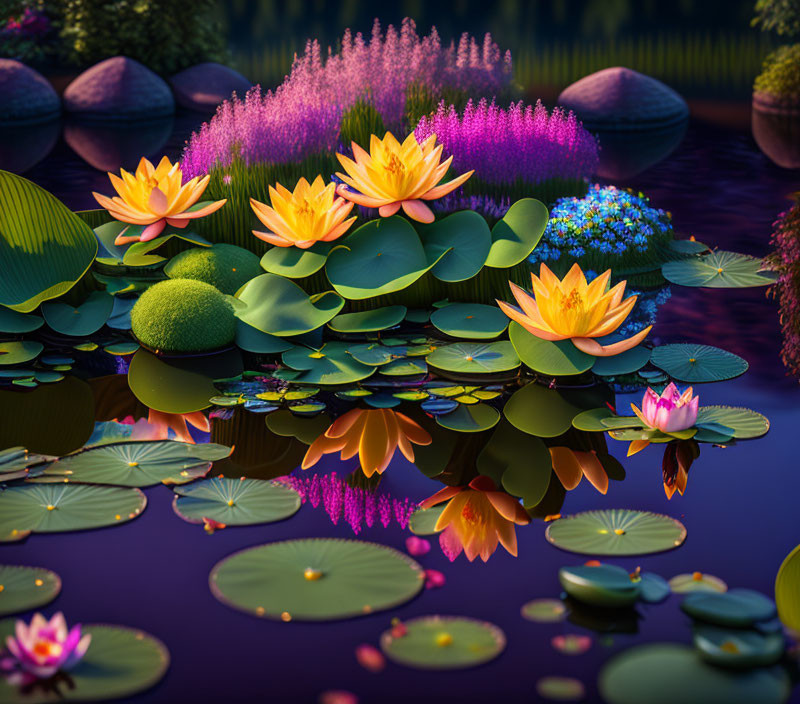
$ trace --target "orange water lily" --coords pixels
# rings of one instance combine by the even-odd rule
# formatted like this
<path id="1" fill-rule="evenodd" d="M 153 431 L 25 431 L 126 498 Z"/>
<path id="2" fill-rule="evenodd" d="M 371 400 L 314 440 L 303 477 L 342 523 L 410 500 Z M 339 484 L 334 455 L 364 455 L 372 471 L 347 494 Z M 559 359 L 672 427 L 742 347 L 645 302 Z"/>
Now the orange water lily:
<path id="1" fill-rule="evenodd" d="M 300 178 L 292 193 L 279 183 L 268 188 L 272 207 L 251 198 L 250 203 L 257 217 L 270 230 L 266 232 L 253 230 L 253 234 L 261 240 L 280 247 L 295 246 L 304 250 L 319 242 L 333 241 L 345 233 L 358 217 L 347 218 L 354 204 L 336 196 L 334 183 L 325 184 L 320 175 L 310 185 L 305 178 Z"/>
<path id="2" fill-rule="evenodd" d="M 491 478 L 481 475 L 471 481 L 467 487 L 446 487 L 421 503 L 419 507 L 426 509 L 443 502 L 448 501 L 435 526 L 436 532 L 440 531 L 440 543 L 446 555 L 453 560 L 463 551 L 470 562 L 479 556 L 485 563 L 495 551 L 499 542 L 512 556 L 517 556 L 517 544 L 515 526 L 528 524 L 531 519 L 518 500 L 498 489 Z"/>
<path id="3" fill-rule="evenodd" d="M 346 173 L 335 174 L 347 185 L 337 187 L 337 193 L 347 199 L 365 207 L 378 208 L 381 217 L 393 216 L 401 208 L 412 219 L 425 223 L 433 222 L 434 214 L 424 202 L 440 198 L 450 193 L 466 181 L 474 172 L 469 171 L 444 184 L 438 184 L 446 173 L 452 161 L 452 156 L 441 163 L 443 145 L 436 145 L 436 135 L 431 135 L 421 146 L 412 132 L 402 144 L 388 131 L 382 140 L 375 135 L 371 136 L 369 154 L 353 141 L 352 146 L 355 161 L 341 154 L 336 154 Z"/>
<path id="4" fill-rule="evenodd" d="M 196 444 L 188 427 L 189 425 L 204 433 L 210 432 L 210 425 L 208 417 L 201 411 L 184 414 L 173 414 L 149 409 L 147 420 L 141 419 L 135 423 L 130 436 L 132 440 L 161 440 L 170 439 L 169 430 L 173 431 L 175 439 L 187 443 Z"/>
<path id="5" fill-rule="evenodd" d="M 352 409 L 333 422 L 330 427 L 311 444 L 302 462 L 302 468 L 306 469 L 316 464 L 324 454 L 340 452 L 342 460 L 346 460 L 358 454 L 362 470 L 366 477 L 370 477 L 376 472 L 380 474 L 387 468 L 397 449 L 411 462 L 415 461 L 412 443 L 419 445 L 429 445 L 432 441 L 430 434 L 415 422 L 403 414 L 390 409 Z"/>
<path id="6" fill-rule="evenodd" d="M 133 175 L 121 168 L 121 178 L 109 172 L 109 177 L 118 195 L 111 198 L 95 192 L 92 193 L 98 203 L 116 220 L 136 226 L 146 226 L 142 232 L 134 236 L 126 235 L 127 228 L 116 237 L 115 245 L 122 245 L 137 241 L 146 242 L 159 236 L 167 224 L 177 228 L 185 228 L 190 220 L 204 217 L 216 211 L 226 203 L 226 199 L 209 203 L 193 209 L 204 192 L 211 176 L 196 177 L 183 184 L 179 161 L 173 165 L 165 155 L 156 167 L 143 157 Z"/>
<path id="7" fill-rule="evenodd" d="M 584 476 L 601 494 L 606 494 L 609 486 L 609 478 L 601 462 L 594 451 L 578 451 L 565 447 L 549 447 L 553 470 L 565 490 L 569 491 L 577 487 Z"/>
<path id="8" fill-rule="evenodd" d="M 629 315 L 637 299 L 636 295 L 623 299 L 627 281 L 622 281 L 613 287 L 609 287 L 611 270 L 606 271 L 588 284 L 580 266 L 576 262 L 563 279 L 559 278 L 542 262 L 539 276 L 532 274 L 533 296 L 512 282 L 508 282 L 520 308 L 498 300 L 498 304 L 508 317 L 515 321 L 532 334 L 544 340 L 553 341 L 570 340 L 582 352 L 595 356 L 613 356 L 631 349 L 644 340 L 652 326 L 648 326 L 629 338 L 609 345 L 602 345 L 595 338 L 603 337 L 616 331 Z"/>

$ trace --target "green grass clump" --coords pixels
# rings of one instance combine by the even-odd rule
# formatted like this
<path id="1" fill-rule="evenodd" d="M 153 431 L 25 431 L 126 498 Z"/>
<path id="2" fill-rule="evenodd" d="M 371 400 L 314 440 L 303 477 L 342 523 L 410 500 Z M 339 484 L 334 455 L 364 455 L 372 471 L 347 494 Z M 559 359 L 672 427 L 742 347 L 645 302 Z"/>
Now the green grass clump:
<path id="1" fill-rule="evenodd" d="M 369 150 L 370 137 L 374 134 L 381 138 L 387 132 L 383 119 L 375 107 L 366 100 L 359 100 L 343 115 L 340 125 L 340 142 L 347 147 L 353 142 Z"/>
<path id="2" fill-rule="evenodd" d="M 201 352 L 222 348 L 232 343 L 235 337 L 236 321 L 233 309 L 220 291 L 210 284 L 190 279 L 171 279 L 155 284 L 143 293 L 131 311 L 132 332 L 143 345 L 157 351 L 182 353 Z"/>
<path id="3" fill-rule="evenodd" d="M 764 62 L 762 73 L 756 78 L 754 86 L 755 91 L 785 98 L 800 99 L 800 44 L 794 44 L 780 47 L 775 51 L 768 55 Z"/>
<path id="4" fill-rule="evenodd" d="M 225 294 L 232 295 L 248 281 L 263 272 L 260 265 L 258 256 L 247 250 L 230 244 L 219 243 L 209 247 L 198 247 L 187 249 L 173 257 L 165 268 L 165 273 L 172 279 L 190 279 L 204 282 L 213 286 Z"/>

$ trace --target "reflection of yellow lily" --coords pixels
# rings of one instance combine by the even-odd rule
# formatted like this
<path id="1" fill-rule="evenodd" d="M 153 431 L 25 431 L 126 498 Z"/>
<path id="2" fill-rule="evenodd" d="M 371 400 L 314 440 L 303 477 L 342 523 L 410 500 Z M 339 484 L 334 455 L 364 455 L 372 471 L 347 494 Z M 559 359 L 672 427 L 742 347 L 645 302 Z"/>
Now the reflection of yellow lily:
<path id="1" fill-rule="evenodd" d="M 209 420 L 202 411 L 184 414 L 173 414 L 149 409 L 147 422 L 142 419 L 135 424 L 130 439 L 141 440 L 160 440 L 169 438 L 169 430 L 173 431 L 177 440 L 188 443 L 196 444 L 187 426 L 190 425 L 202 432 L 210 432 Z"/>
<path id="2" fill-rule="evenodd" d="M 452 156 L 440 164 L 443 145 L 435 146 L 436 135 L 432 135 L 420 146 L 414 134 L 409 135 L 402 144 L 388 131 L 382 141 L 375 135 L 371 136 L 369 154 L 353 141 L 352 146 L 355 161 L 341 154 L 336 155 L 347 174 L 336 174 L 350 189 L 343 186 L 337 188 L 338 194 L 362 206 L 378 208 L 381 217 L 387 217 L 396 213 L 400 208 L 412 219 L 426 223 L 434 222 L 434 214 L 423 201 L 441 198 L 454 190 L 470 177 L 472 170 L 444 184 L 437 185 L 446 173 L 452 161 Z"/>
<path id="3" fill-rule="evenodd" d="M 577 349 L 594 356 L 613 356 L 635 347 L 645 338 L 652 326 L 649 326 L 627 339 L 605 346 L 593 339 L 611 334 L 626 320 L 638 297 L 631 296 L 623 300 L 626 282 L 622 281 L 609 289 L 611 269 L 598 276 L 589 285 L 579 265 L 575 263 L 562 281 L 545 265 L 541 264 L 539 277 L 532 273 L 533 296 L 513 283 L 509 282 L 513 294 L 520 308 L 501 301 L 496 301 L 506 315 L 537 337 L 550 341 L 571 340 Z"/>
<path id="4" fill-rule="evenodd" d="M 225 199 L 213 202 L 196 210 L 189 210 L 200 199 L 211 177 L 196 177 L 182 185 L 182 173 L 178 161 L 173 165 L 165 155 L 156 168 L 147 158 L 142 158 L 134 175 L 121 169 L 121 178 L 109 173 L 109 177 L 118 195 L 112 198 L 93 192 L 96 201 L 116 220 L 138 226 L 147 225 L 141 235 L 125 237 L 125 230 L 116 238 L 115 245 L 121 245 L 136 241 L 146 242 L 160 235 L 167 224 L 177 228 L 185 228 L 190 220 L 204 217 L 216 211 L 226 203 Z"/>
<path id="5" fill-rule="evenodd" d="M 321 435 L 310 446 L 302 462 L 302 468 L 306 469 L 316 464 L 324 454 L 341 452 L 341 459 L 346 460 L 358 454 L 362 470 L 367 477 L 371 477 L 375 472 L 383 473 L 388 466 L 398 448 L 410 462 L 414 462 L 414 453 L 411 443 L 419 445 L 429 445 L 432 441 L 431 436 L 420 426 L 405 415 L 390 409 L 353 409 L 339 418 Z"/>
<path id="6" fill-rule="evenodd" d="M 439 517 L 435 526 L 435 531 L 441 531 L 440 543 L 445 553 L 452 561 L 463 551 L 471 562 L 479 555 L 485 563 L 497 548 L 498 542 L 513 556 L 517 556 L 517 546 L 515 525 L 524 525 L 530 522 L 530 517 L 518 501 L 503 491 L 498 491 L 490 477 L 480 476 L 471 481 L 467 487 L 446 487 L 421 503 L 419 507 L 426 509 L 445 501 L 449 501 Z"/>
<path id="7" fill-rule="evenodd" d="M 251 198 L 250 203 L 257 217 L 271 231 L 267 232 L 253 231 L 255 236 L 271 244 L 282 247 L 294 246 L 305 249 L 320 241 L 331 241 L 341 237 L 357 218 L 355 216 L 345 220 L 354 205 L 341 198 L 335 198 L 335 186 L 332 182 L 326 186 L 321 176 L 317 176 L 311 185 L 304 177 L 297 182 L 293 193 L 279 184 L 274 188 L 270 186 L 269 191 L 272 207 Z"/>
<path id="8" fill-rule="evenodd" d="M 601 494 L 607 494 L 609 479 L 603 465 L 597 457 L 595 452 L 576 451 L 566 447 L 549 447 L 553 470 L 565 490 L 569 491 L 577 487 L 584 476 Z"/>

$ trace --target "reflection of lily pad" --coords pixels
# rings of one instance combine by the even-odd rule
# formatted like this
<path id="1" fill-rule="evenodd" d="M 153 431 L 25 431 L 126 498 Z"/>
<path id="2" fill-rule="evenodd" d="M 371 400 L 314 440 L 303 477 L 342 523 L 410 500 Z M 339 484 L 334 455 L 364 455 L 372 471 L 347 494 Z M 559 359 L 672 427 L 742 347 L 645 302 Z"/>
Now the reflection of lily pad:
<path id="1" fill-rule="evenodd" d="M 789 628 L 795 631 L 800 631 L 800 601 L 796 598 L 800 590 L 800 544 L 784 559 L 779 569 L 775 583 L 775 597 L 780 620 Z"/>
<path id="2" fill-rule="evenodd" d="M 490 343 L 481 343 L 459 342 L 440 347 L 427 356 L 427 361 L 430 365 L 442 370 L 462 374 L 496 373 L 513 370 L 519 366 L 519 360 L 510 342 L 501 341 Z"/>
<path id="3" fill-rule="evenodd" d="M 536 199 L 524 198 L 514 203 L 501 220 L 496 223 L 491 232 L 492 244 L 485 265 L 491 267 L 503 269 L 512 267 L 524 261 L 532 252 L 540 240 L 548 224 L 549 214 L 545 205 Z"/>
<path id="4" fill-rule="evenodd" d="M 340 314 L 333 318 L 328 324 L 332 330 L 343 333 L 362 333 L 382 330 L 396 326 L 404 320 L 407 310 L 405 306 L 397 305 L 359 312 Z"/>
<path id="5" fill-rule="evenodd" d="M 24 340 L 22 341 L 0 341 L 0 366 L 8 365 L 21 364 L 28 362 L 38 357 L 44 348 L 40 342 Z"/>
<path id="6" fill-rule="evenodd" d="M 696 424 L 700 429 L 707 425 L 712 428 L 723 426 L 731 431 L 734 438 L 741 439 L 757 438 L 769 431 L 769 421 L 765 416 L 746 408 L 739 408 L 723 406 L 700 406 L 698 413 Z"/>
<path id="7" fill-rule="evenodd" d="M 530 382 L 513 394 L 504 407 L 504 413 L 509 422 L 523 432 L 539 437 L 557 437 L 570 429 L 573 420 L 582 410 L 573 404 L 568 398 L 557 389 L 551 389 L 535 382 Z"/>
<path id="8" fill-rule="evenodd" d="M 716 250 L 707 255 L 694 257 L 665 263 L 662 267 L 662 274 L 671 283 L 691 287 L 740 288 L 770 285 L 776 282 L 777 276 L 774 272 L 765 270 L 763 261 L 754 257 L 727 251 Z"/>
<path id="9" fill-rule="evenodd" d="M 47 302 L 42 304 L 41 311 L 47 325 L 52 329 L 60 334 L 78 337 L 88 336 L 98 331 L 106 322 L 111 314 L 114 304 L 114 298 L 105 292 L 95 291 L 79 306 L 74 307 L 62 302 Z"/>
<path id="10" fill-rule="evenodd" d="M 488 339 L 498 337 L 506 328 L 509 322 L 508 318 L 500 309 L 495 306 L 473 303 L 454 303 L 435 310 L 431 315 L 430 321 L 438 329 L 444 333 L 453 337 L 471 339 Z"/>
<path id="11" fill-rule="evenodd" d="M 316 350 L 298 346 L 284 352 L 282 356 L 283 363 L 293 369 L 304 372 L 295 380 L 299 383 L 324 384 L 342 384 L 355 382 L 366 378 L 375 372 L 375 367 L 356 361 L 348 352 L 348 344 L 340 342 L 328 342 L 320 349 Z"/>
<path id="12" fill-rule="evenodd" d="M 417 535 L 431 535 L 436 534 L 435 526 L 438 519 L 445 507 L 445 504 L 441 504 L 428 509 L 418 509 L 412 513 L 409 519 L 409 528 L 411 532 Z"/>
<path id="13" fill-rule="evenodd" d="M 21 313 L 1 305 L 0 306 L 0 333 L 23 334 L 39 329 L 44 324 L 44 320 L 40 316 L 31 314 Z"/>
<path id="14" fill-rule="evenodd" d="M 724 628 L 706 624 L 696 624 L 693 633 L 693 643 L 703 660 L 713 665 L 741 669 L 768 666 L 776 663 L 783 655 L 785 644 L 783 632 L 763 634 L 753 630 Z"/>
<path id="15" fill-rule="evenodd" d="M 50 602 L 55 599 L 61 589 L 61 580 L 57 574 L 44 568 L 7 565 L 0 565 L 0 615 L 6 615 L 34 609 Z"/>
<path id="16" fill-rule="evenodd" d="M 361 541 L 317 538 L 280 541 L 243 550 L 220 561 L 212 570 L 209 580 L 213 594 L 226 605 L 260 616 L 284 620 L 326 621 L 367 614 L 394 607 L 412 599 L 424 586 L 424 572 L 416 562 L 396 550 L 380 545 Z"/>
<path id="17" fill-rule="evenodd" d="M 429 256 L 442 257 L 432 269 L 433 276 L 442 281 L 451 282 L 465 281 L 476 275 L 484 265 L 492 243 L 492 237 L 488 226 L 484 218 L 472 209 L 453 213 L 427 226 L 420 227 L 420 235 L 425 249 Z"/>
<path id="18" fill-rule="evenodd" d="M 298 247 L 271 247 L 264 255 L 261 260 L 261 265 L 267 272 L 293 279 L 310 276 L 320 270 L 325 263 L 332 244 L 320 242 L 305 250 Z"/>
<path id="19" fill-rule="evenodd" d="M 519 358 L 526 366 L 535 371 L 554 376 L 563 376 L 580 374 L 592 368 L 597 358 L 579 351 L 570 340 L 566 340 L 554 342 L 543 340 L 530 333 L 517 323 L 513 321 L 509 327 L 509 337 Z"/>
<path id="20" fill-rule="evenodd" d="M 602 564 L 595 566 L 582 565 L 573 567 L 560 567 L 558 574 L 560 584 L 567 594 L 578 601 L 595 606 L 607 608 L 623 608 L 633 605 L 638 599 L 640 595 L 640 583 L 632 580 L 628 572 L 619 566 L 607 564 Z"/>
<path id="21" fill-rule="evenodd" d="M 436 422 L 441 426 L 459 432 L 480 432 L 494 427 L 500 421 L 500 413 L 493 407 L 482 403 L 471 405 L 460 405 L 452 412 L 436 416 Z"/>
<path id="22" fill-rule="evenodd" d="M 717 625 L 722 626 L 741 628 L 749 627 L 760 621 L 766 621 L 773 618 L 777 613 L 775 603 L 770 599 L 759 592 L 747 589 L 733 589 L 723 593 L 715 592 L 694 592 L 687 595 L 681 604 L 682 610 L 693 618 Z"/>
<path id="23" fill-rule="evenodd" d="M 235 340 L 237 346 L 243 350 L 256 354 L 277 354 L 285 351 L 293 347 L 292 343 L 284 339 L 261 331 L 240 320 L 237 323 L 236 336 Z"/>
<path id="24" fill-rule="evenodd" d="M 306 445 L 309 445 L 330 426 L 331 419 L 324 414 L 311 417 L 299 417 L 286 410 L 281 410 L 270 414 L 265 418 L 267 428 L 273 433 L 280 436 L 296 438 Z"/>
<path id="25" fill-rule="evenodd" d="M 445 616 L 423 616 L 404 622 L 402 635 L 394 635 L 392 628 L 381 635 L 380 645 L 387 657 L 396 663 L 419 669 L 444 670 L 468 668 L 494 660 L 506 646 L 506 638 L 502 631 L 493 624 L 463 617 Z"/>
<path id="26" fill-rule="evenodd" d="M 692 383 L 721 381 L 741 376 L 748 368 L 748 363 L 740 357 L 723 349 L 705 345 L 691 344 L 670 344 L 657 347 L 652 352 L 651 361 L 653 365 L 663 370 L 675 380 Z"/>
<path id="27" fill-rule="evenodd" d="M 664 515 L 641 511 L 618 509 L 587 511 L 553 521 L 546 530 L 546 538 L 552 544 L 564 550 L 581 554 L 617 556 L 622 555 L 643 555 L 671 550 L 682 544 L 686 536 L 686 529 L 679 521 Z"/>

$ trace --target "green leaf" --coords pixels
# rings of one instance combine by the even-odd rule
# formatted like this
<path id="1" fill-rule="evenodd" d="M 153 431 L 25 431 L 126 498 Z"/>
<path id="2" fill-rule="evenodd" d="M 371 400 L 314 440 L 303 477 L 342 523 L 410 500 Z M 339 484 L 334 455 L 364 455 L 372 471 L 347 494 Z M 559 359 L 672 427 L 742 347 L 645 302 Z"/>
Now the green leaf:
<path id="1" fill-rule="evenodd" d="M 484 218 L 475 211 L 467 210 L 453 213 L 429 225 L 419 226 L 420 236 L 425 250 L 428 254 L 429 259 L 440 259 L 432 270 L 433 276 L 442 281 L 449 282 L 464 281 L 473 277 L 482 269 L 489 253 L 492 242 L 492 235 Z"/>
<path id="2" fill-rule="evenodd" d="M 20 341 L 0 342 L 0 366 L 20 364 L 30 361 L 38 357 L 44 348 L 40 342 L 23 340 L 25 341 Z"/>
<path id="3" fill-rule="evenodd" d="M 378 373 L 389 376 L 405 376 L 423 374 L 427 373 L 427 366 L 425 360 L 420 359 L 403 358 L 393 360 L 387 364 L 379 366 Z"/>
<path id="4" fill-rule="evenodd" d="M 496 306 L 473 303 L 454 303 L 435 310 L 430 317 L 431 323 L 442 332 L 453 337 L 471 339 L 488 339 L 495 338 L 504 332 L 509 323 L 507 316 Z"/>
<path id="5" fill-rule="evenodd" d="M 525 198 L 514 203 L 501 220 L 496 223 L 491 232 L 492 244 L 485 265 L 490 267 L 503 269 L 512 267 L 526 260 L 538 244 L 548 224 L 549 214 L 546 206 L 538 200 Z"/>
<path id="6" fill-rule="evenodd" d="M 769 420 L 761 414 L 749 409 L 724 406 L 700 406 L 697 417 L 696 426 L 702 428 L 707 425 L 718 424 L 725 426 L 731 430 L 734 438 L 745 439 L 760 437 L 767 433 L 770 427 Z"/>
<path id="7" fill-rule="evenodd" d="M 404 319 L 407 311 L 407 307 L 400 305 L 394 305 L 361 312 L 356 312 L 337 315 L 327 324 L 332 330 L 343 333 L 361 333 L 379 331 L 399 325 Z"/>
<path id="8" fill-rule="evenodd" d="M 775 597 L 780 620 L 786 627 L 796 632 L 800 632 L 800 600 L 796 597 L 800 592 L 800 544 L 784 559 L 778 571 L 775 583 Z"/>
<path id="9" fill-rule="evenodd" d="M 435 524 L 447 504 L 443 503 L 428 509 L 418 509 L 411 514 L 408 526 L 410 531 L 417 535 L 436 535 Z"/>
<path id="10" fill-rule="evenodd" d="M 765 269 L 763 260 L 742 254 L 720 250 L 716 250 L 707 255 L 665 263 L 662 267 L 662 275 L 672 283 L 689 287 L 736 288 L 741 288 L 771 285 L 777 280 L 777 273 Z"/>
<path id="11" fill-rule="evenodd" d="M 293 369 L 305 372 L 295 380 L 299 383 L 326 384 L 344 384 L 356 382 L 366 378 L 373 374 L 375 370 L 374 366 L 363 364 L 354 359 L 348 352 L 348 344 L 340 342 L 328 342 L 318 350 L 301 347 L 295 347 L 283 353 L 282 358 L 283 363 Z"/>
<path id="12" fill-rule="evenodd" d="M 593 373 L 599 376 L 616 376 L 635 372 L 642 368 L 650 361 L 651 353 L 650 348 L 639 345 L 629 350 L 613 356 L 597 358 L 592 367 Z"/>
<path id="13" fill-rule="evenodd" d="M 554 342 L 543 340 L 530 333 L 517 323 L 513 321 L 509 327 L 509 336 L 512 344 L 522 363 L 534 371 L 554 376 L 563 376 L 580 374 L 592 368 L 598 358 L 587 354 L 577 349 L 570 340 L 566 340 Z"/>
<path id="14" fill-rule="evenodd" d="M 31 610 L 49 603 L 57 596 L 61 589 L 61 580 L 56 573 L 46 569 L 35 567 L 0 565 L 0 585 L 4 586 L 0 594 L 0 615 L 4 616 L 10 614 Z"/>
<path id="15" fill-rule="evenodd" d="M 734 378 L 746 372 L 749 365 L 744 359 L 728 351 L 713 346 L 694 344 L 670 344 L 654 347 L 650 360 L 653 365 L 661 369 L 674 379 L 682 382 L 695 383 L 720 381 Z"/>
<path id="16" fill-rule="evenodd" d="M 298 247 L 282 247 L 274 246 L 265 253 L 261 259 L 261 267 L 268 272 L 286 277 L 291 279 L 302 278 L 313 275 L 325 265 L 332 243 L 319 242 L 307 249 L 302 249 Z"/>
<path id="17" fill-rule="evenodd" d="M 575 405 L 557 389 L 551 389 L 538 383 L 531 382 L 514 393 L 504 407 L 504 413 L 509 422 L 523 432 L 539 437 L 556 437 L 563 434 L 572 427 L 573 419 L 581 412 L 581 408 Z"/>
<path id="18" fill-rule="evenodd" d="M 177 231 L 164 235 L 160 236 L 146 242 L 136 242 L 131 244 L 126 250 L 123 256 L 122 263 L 126 266 L 146 266 L 157 263 L 166 259 L 158 255 L 150 255 L 149 253 L 167 242 L 174 237 L 199 246 L 210 247 L 211 243 L 198 235 L 187 231 Z"/>
<path id="19" fill-rule="evenodd" d="M 40 328 L 44 324 L 44 320 L 37 315 L 21 313 L 1 305 L 0 306 L 0 333 L 21 334 L 32 332 Z"/>
<path id="20" fill-rule="evenodd" d="M 573 418 L 572 423 L 573 427 L 578 430 L 590 432 L 605 432 L 610 428 L 602 422 L 605 419 L 609 419 L 616 416 L 607 408 L 600 407 L 588 410 L 580 413 Z"/>
<path id="21" fill-rule="evenodd" d="M 0 169 L 0 287 L 0 304 L 22 313 L 32 312 L 43 301 L 63 295 L 88 271 L 98 251 L 97 241 L 90 228 L 79 218 L 54 197 L 28 180 Z"/>
<path id="22" fill-rule="evenodd" d="M 98 331 L 106 322 L 111 314 L 114 304 L 114 297 L 104 292 L 94 290 L 80 306 L 76 307 L 60 302 L 49 302 L 41 304 L 41 312 L 48 327 L 61 334 L 77 337 L 86 337 Z"/>
<path id="23" fill-rule="evenodd" d="M 309 445 L 327 430 L 331 422 L 330 418 L 325 414 L 309 417 L 296 416 L 287 410 L 280 410 L 267 415 L 265 419 L 267 428 L 276 435 L 284 437 L 294 437 L 304 444 Z"/>
<path id="24" fill-rule="evenodd" d="M 469 342 L 449 344 L 436 349 L 426 358 L 429 365 L 445 371 L 467 374 L 476 373 L 495 373 L 513 370 L 519 366 L 519 360 L 510 342 L 506 341 L 487 343 L 475 343 Z"/>
<path id="25" fill-rule="evenodd" d="M 436 417 L 436 422 L 442 427 L 459 432 L 480 432 L 494 427 L 500 421 L 500 414 L 494 407 L 481 403 L 471 405 L 459 405 L 454 411 Z"/>

